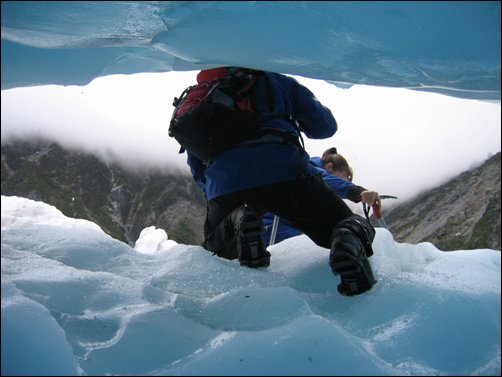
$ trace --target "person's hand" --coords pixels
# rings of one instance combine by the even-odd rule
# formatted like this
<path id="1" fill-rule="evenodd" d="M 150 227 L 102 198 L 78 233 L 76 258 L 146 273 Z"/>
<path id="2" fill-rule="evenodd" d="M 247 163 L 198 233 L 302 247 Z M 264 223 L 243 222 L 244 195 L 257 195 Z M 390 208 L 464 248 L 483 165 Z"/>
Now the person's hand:
<path id="1" fill-rule="evenodd" d="M 379 196 L 378 192 L 372 191 L 363 191 L 361 194 L 361 200 L 369 206 L 371 207 L 375 204 L 377 204 L 378 208 L 381 208 L 381 200 Z"/>

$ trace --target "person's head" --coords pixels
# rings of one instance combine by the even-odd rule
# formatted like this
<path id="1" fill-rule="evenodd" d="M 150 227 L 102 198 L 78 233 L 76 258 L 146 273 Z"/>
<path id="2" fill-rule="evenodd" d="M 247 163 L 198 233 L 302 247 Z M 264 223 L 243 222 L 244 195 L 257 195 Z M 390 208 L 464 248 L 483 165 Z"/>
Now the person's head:
<path id="1" fill-rule="evenodd" d="M 337 153 L 337 148 L 333 147 L 325 151 L 322 156 L 321 159 L 324 169 L 334 175 L 351 182 L 353 178 L 353 173 L 352 169 L 349 165 L 345 158 L 341 155 Z"/>

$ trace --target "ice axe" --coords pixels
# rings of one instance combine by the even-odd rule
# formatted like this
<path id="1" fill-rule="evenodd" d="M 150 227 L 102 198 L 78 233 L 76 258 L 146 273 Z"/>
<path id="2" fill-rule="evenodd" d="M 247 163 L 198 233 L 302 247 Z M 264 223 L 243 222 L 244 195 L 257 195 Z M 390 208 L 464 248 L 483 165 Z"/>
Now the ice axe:
<path id="1" fill-rule="evenodd" d="M 273 245 L 275 242 L 279 220 L 279 217 L 276 215 L 274 215 L 273 225 L 272 226 L 271 235 L 269 243 L 269 246 Z"/>
<path id="2" fill-rule="evenodd" d="M 380 209 L 376 203 L 374 204 L 373 204 L 372 208 L 374 215 L 377 220 L 378 225 L 383 228 L 388 229 L 388 227 L 381 213 Z"/>
<path id="3" fill-rule="evenodd" d="M 381 213 L 379 206 L 375 202 L 372 206 L 373 213 L 376 219 L 379 226 L 388 230 L 390 230 L 389 229 Z M 388 195 L 380 195 L 380 199 L 397 199 L 397 197 Z M 364 212 L 369 222 L 368 210 L 365 202 L 363 205 Z"/>

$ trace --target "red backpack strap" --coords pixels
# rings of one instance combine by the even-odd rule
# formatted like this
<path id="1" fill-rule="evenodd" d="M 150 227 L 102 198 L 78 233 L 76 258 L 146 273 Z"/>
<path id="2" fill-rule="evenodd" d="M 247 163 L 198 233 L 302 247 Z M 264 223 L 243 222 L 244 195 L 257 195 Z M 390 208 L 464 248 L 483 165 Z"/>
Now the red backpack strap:
<path id="1" fill-rule="evenodd" d="M 237 92 L 234 99 L 239 109 L 244 110 L 250 111 L 254 111 L 249 92 L 256 80 L 256 76 L 253 76 L 249 82 L 240 90 Z"/>

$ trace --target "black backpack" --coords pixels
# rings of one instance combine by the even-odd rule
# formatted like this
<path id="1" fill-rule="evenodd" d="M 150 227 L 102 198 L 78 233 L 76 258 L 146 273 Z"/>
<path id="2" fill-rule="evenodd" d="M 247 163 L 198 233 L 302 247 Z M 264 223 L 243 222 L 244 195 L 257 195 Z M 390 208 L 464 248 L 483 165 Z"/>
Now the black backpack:
<path id="1" fill-rule="evenodd" d="M 180 153 L 186 149 L 202 161 L 208 162 L 224 151 L 229 149 L 240 143 L 260 136 L 259 116 L 253 109 L 250 99 L 250 93 L 258 75 L 264 72 L 235 67 L 226 67 L 210 70 L 201 71 L 200 75 L 207 72 L 216 73 L 216 78 L 189 87 L 183 91 L 179 98 L 175 98 L 173 104 L 175 108 L 173 112 L 169 128 L 169 136 L 174 137 L 182 147 Z"/>

